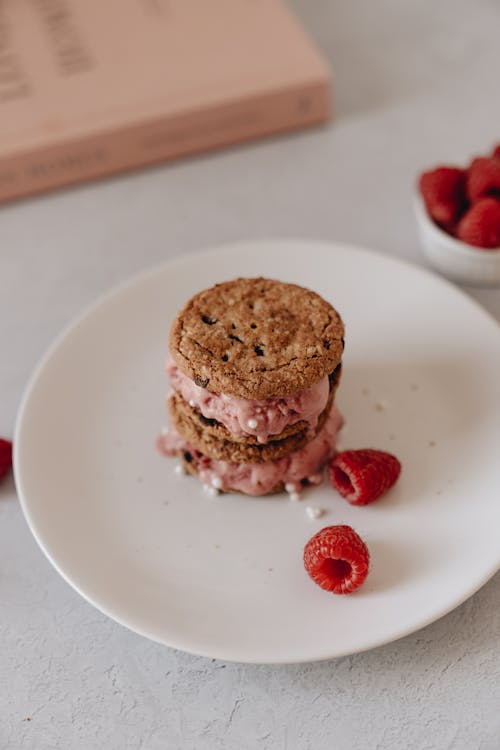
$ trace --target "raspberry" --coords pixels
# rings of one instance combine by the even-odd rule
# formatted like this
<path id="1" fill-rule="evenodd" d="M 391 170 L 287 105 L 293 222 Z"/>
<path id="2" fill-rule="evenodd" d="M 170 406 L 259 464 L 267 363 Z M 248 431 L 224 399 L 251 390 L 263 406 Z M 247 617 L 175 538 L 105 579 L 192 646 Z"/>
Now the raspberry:
<path id="1" fill-rule="evenodd" d="M 492 158 L 499 159 L 500 159 L 500 144 L 498 144 L 495 148 L 492 154 Z"/>
<path id="2" fill-rule="evenodd" d="M 420 177 L 419 186 L 428 213 L 438 224 L 446 226 L 454 224 L 459 217 L 466 205 L 465 184 L 465 170 L 453 167 L 442 166 L 423 173 Z"/>
<path id="3" fill-rule="evenodd" d="M 362 449 L 360 450 L 347 450 L 337 454 L 331 461 L 328 467 L 329 478 L 334 488 L 353 505 L 366 505 L 377 499 L 389 489 L 398 479 L 401 469 L 401 465 L 399 461 L 394 455 L 374 449 Z"/>
<path id="4" fill-rule="evenodd" d="M 467 172 L 467 192 L 470 202 L 473 203 L 485 196 L 495 196 L 500 197 L 500 162 L 498 158 L 493 158 L 481 157 L 473 160 Z"/>
<path id="5" fill-rule="evenodd" d="M 476 202 L 466 213 L 460 221 L 457 228 L 457 237 L 468 244 L 487 249 L 500 248 L 500 201 L 492 197 L 487 197 Z"/>
<path id="6" fill-rule="evenodd" d="M 10 470 L 12 466 L 12 442 L 0 438 L 0 479 L 7 475 Z"/>
<path id="7" fill-rule="evenodd" d="M 349 593 L 357 589 L 365 580 L 368 574 L 369 566 L 369 551 L 362 539 L 349 525 L 338 525 L 323 528 L 308 541 L 304 549 L 304 566 L 308 574 L 317 585 L 331 593 L 342 594 Z"/>

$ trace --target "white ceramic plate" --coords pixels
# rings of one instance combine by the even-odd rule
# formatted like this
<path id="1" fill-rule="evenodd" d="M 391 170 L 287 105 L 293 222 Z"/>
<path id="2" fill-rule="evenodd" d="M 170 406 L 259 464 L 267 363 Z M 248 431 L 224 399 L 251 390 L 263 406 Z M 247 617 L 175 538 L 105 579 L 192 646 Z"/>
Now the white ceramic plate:
<path id="1" fill-rule="evenodd" d="M 109 294 L 89 310 L 58 339 L 34 374 L 19 412 L 15 448 L 16 481 L 26 517 L 37 540 L 59 573 L 90 602 L 115 620 L 152 639 L 189 652 L 243 662 L 300 662 L 343 655 L 374 647 L 410 633 L 448 612 L 477 590 L 499 568 L 500 488 L 500 342 L 499 327 L 481 308 L 454 287 L 427 272 L 395 260 L 352 247 L 303 241 L 243 243 L 177 259 L 141 276 Z M 175 476 L 173 461 L 155 454 L 154 439 L 165 420 L 163 367 L 168 327 L 176 311 L 190 295 L 215 282 L 238 276 L 261 274 L 307 285 L 333 302 L 346 320 L 345 370 L 337 400 L 348 422 L 342 440 L 344 446 L 382 448 L 396 453 L 405 467 L 399 482 L 381 501 L 365 508 L 351 507 L 326 485 L 310 491 L 302 503 L 290 503 L 285 495 L 263 500 L 230 495 L 208 498 L 195 479 Z M 363 536 L 372 554 L 372 569 L 364 586 L 352 596 L 333 596 L 311 583 L 302 566 L 302 546 L 321 526 L 349 523 Z M 304 510 L 308 503 L 326 508 L 326 516 L 309 521 Z"/>

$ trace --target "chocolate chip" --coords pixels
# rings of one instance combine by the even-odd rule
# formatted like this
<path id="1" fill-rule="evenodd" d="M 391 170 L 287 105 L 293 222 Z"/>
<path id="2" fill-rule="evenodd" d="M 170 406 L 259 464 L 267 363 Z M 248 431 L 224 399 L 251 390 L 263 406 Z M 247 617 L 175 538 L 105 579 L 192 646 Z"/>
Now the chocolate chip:
<path id="1" fill-rule="evenodd" d="M 330 343 L 327 339 L 323 340 L 323 345 L 325 349 L 329 350 L 330 348 Z"/>
<path id="2" fill-rule="evenodd" d="M 263 347 L 258 345 L 254 347 L 254 350 L 258 357 L 259 356 L 264 356 L 264 349 L 262 348 Z"/>
<path id="3" fill-rule="evenodd" d="M 335 385 L 337 382 L 339 378 L 341 373 L 342 365 L 343 364 L 339 363 L 334 370 L 334 371 L 329 374 L 329 381 L 331 385 Z"/>
<path id="4" fill-rule="evenodd" d="M 199 417 L 200 422 L 205 425 L 212 426 L 216 424 L 216 420 L 214 419 L 207 418 L 200 414 Z"/>
<path id="5" fill-rule="evenodd" d="M 250 326 L 252 329 L 256 329 L 257 327 L 258 326 L 254 323 L 251 323 Z"/>
<path id="6" fill-rule="evenodd" d="M 205 324 L 209 325 L 213 325 L 218 321 L 206 315 L 202 315 L 202 320 Z"/>
<path id="7" fill-rule="evenodd" d="M 198 375 L 196 375 L 194 379 L 195 384 L 200 387 L 202 388 L 206 388 L 207 387 L 209 383 L 209 379 L 207 378 L 203 378 Z"/>
<path id="8" fill-rule="evenodd" d="M 225 354 L 221 356 L 221 360 L 225 362 L 227 362 L 229 360 L 229 356 L 226 354 Z"/>
<path id="9" fill-rule="evenodd" d="M 190 463 L 193 461 L 193 457 L 191 453 L 189 451 L 185 451 L 183 452 L 183 456 L 184 460 L 188 463 Z"/>
<path id="10" fill-rule="evenodd" d="M 240 343 L 244 343 L 243 342 L 238 336 L 230 334 L 229 337 L 232 340 L 236 341 Z"/>

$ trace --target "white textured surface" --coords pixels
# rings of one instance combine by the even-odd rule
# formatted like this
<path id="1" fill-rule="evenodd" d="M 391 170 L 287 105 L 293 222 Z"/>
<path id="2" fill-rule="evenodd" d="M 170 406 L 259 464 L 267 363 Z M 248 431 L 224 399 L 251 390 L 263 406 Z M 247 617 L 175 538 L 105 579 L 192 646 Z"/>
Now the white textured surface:
<path id="1" fill-rule="evenodd" d="M 205 157 L 0 209 L 0 434 L 11 432 L 22 389 L 38 358 L 62 326 L 103 290 L 153 262 L 209 244 L 247 237 L 299 235 L 350 241 L 421 263 L 411 206 L 412 180 L 419 168 L 446 160 L 462 160 L 499 140 L 500 102 L 498 91 L 500 6 L 491 0 L 406 3 L 364 0 L 356 3 L 296 0 L 295 5 L 334 65 L 337 84 L 337 121 L 332 127 Z M 11 482 L 0 487 L 0 750 L 133 750 L 218 749 L 309 750 L 402 750 L 497 750 L 500 746 L 499 574 L 462 607 L 419 633 L 375 651 L 326 663 L 292 667 L 257 667 L 230 665 L 184 655 L 148 642 L 109 621 L 83 601 L 54 572 L 33 541 L 19 510 Z M 500 290 L 469 290 L 500 320 Z"/>

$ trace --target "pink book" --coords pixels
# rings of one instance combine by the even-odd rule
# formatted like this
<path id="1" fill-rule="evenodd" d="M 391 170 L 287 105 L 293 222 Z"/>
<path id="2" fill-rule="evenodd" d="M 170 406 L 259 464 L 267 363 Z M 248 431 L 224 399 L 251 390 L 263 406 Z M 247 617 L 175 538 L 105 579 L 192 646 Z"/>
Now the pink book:
<path id="1" fill-rule="evenodd" d="M 38 0 L 32 3 L 0 1 L 0 201 L 3 201 L 283 131 L 323 122 L 329 115 L 329 71 L 325 61 L 281 0 Z"/>

